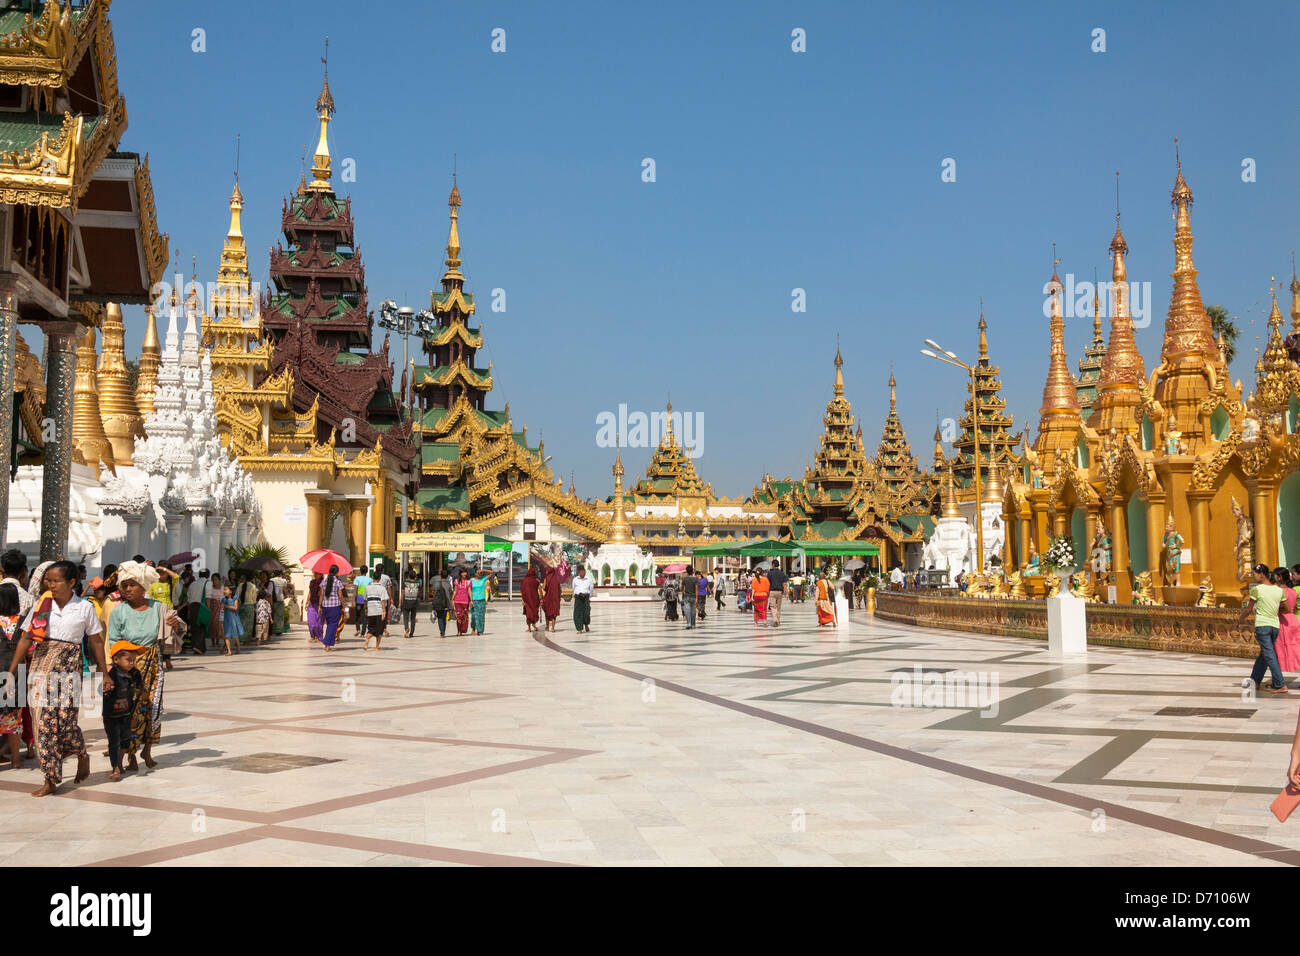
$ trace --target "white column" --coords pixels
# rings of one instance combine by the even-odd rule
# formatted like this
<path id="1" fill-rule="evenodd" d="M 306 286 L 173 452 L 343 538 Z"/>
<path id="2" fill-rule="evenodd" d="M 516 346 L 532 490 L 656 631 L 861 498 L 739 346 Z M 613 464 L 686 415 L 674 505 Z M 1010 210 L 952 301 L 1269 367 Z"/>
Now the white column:
<path id="1" fill-rule="evenodd" d="M 126 541 L 126 558 L 131 558 L 136 554 L 140 553 L 140 534 L 143 518 L 143 514 L 137 512 L 121 514 L 127 526 Z M 175 552 L 169 551 L 168 556 Z"/>
<path id="2" fill-rule="evenodd" d="M 234 547 L 239 548 L 244 547 L 246 543 L 252 543 L 246 541 L 245 533 L 247 528 L 247 519 L 243 510 L 236 510 L 235 515 L 231 522 L 232 543 Z"/>
<path id="3" fill-rule="evenodd" d="M 208 539 L 207 514 L 205 510 L 199 509 L 193 509 L 188 512 L 185 524 L 188 540 L 183 544 L 183 548 L 198 553 L 202 556 L 202 564 L 211 569 L 218 569 L 223 567 L 222 556 L 216 553 L 211 547 Z"/>
<path id="4" fill-rule="evenodd" d="M 219 553 L 224 561 L 227 549 L 232 543 L 232 534 L 237 520 L 232 517 L 220 516 L 213 516 L 218 523 L 217 536 Z"/>
<path id="5" fill-rule="evenodd" d="M 181 525 L 184 515 L 179 513 L 167 512 L 165 516 L 166 534 L 166 543 L 169 556 L 182 551 L 182 540 Z"/>

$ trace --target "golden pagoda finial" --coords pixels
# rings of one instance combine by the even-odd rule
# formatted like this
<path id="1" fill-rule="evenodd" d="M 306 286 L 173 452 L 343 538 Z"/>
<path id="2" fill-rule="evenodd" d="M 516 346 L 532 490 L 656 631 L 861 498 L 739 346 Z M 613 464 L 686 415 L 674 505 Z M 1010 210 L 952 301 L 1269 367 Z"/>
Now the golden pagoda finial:
<path id="1" fill-rule="evenodd" d="M 621 454 L 616 447 L 616 459 L 612 473 L 615 479 L 615 487 L 613 503 L 613 513 L 610 522 L 605 544 L 624 544 L 631 543 L 632 539 L 631 528 L 625 513 L 623 485 L 624 468 L 621 462 Z M 621 433 L 618 440 L 621 447 L 622 438 Z"/>
<path id="2" fill-rule="evenodd" d="M 942 446 L 942 437 L 939 423 L 936 420 L 936 426 L 934 434 L 934 467 L 936 471 L 945 463 L 945 457 Z"/>
<path id="3" fill-rule="evenodd" d="M 945 474 L 942 498 L 942 518 L 962 518 L 955 491 L 953 472 L 951 465 L 949 465 Z"/>
<path id="4" fill-rule="evenodd" d="M 96 368 L 96 328 L 91 324 L 81 338 L 75 353 L 73 426 L 72 443 L 74 448 L 91 468 L 98 472 L 98 465 L 101 461 L 115 475 L 115 464 L 112 447 L 105 433 L 100 413 Z"/>
<path id="5" fill-rule="evenodd" d="M 453 187 L 448 199 L 450 222 L 448 240 L 446 248 L 447 255 L 446 262 L 447 269 L 443 277 L 443 281 L 458 280 L 463 282 L 463 275 L 459 269 L 462 262 L 460 257 L 461 249 L 458 231 L 458 211 L 461 204 L 461 198 L 456 180 L 456 174 L 453 172 Z"/>
<path id="6" fill-rule="evenodd" d="M 843 361 L 840 352 L 837 334 L 837 347 L 834 362 L 836 370 L 834 384 L 834 395 L 838 398 L 842 397 L 844 393 L 844 384 L 842 372 Z"/>
<path id="7" fill-rule="evenodd" d="M 1300 333 L 1300 279 L 1298 279 L 1296 274 L 1295 255 L 1293 251 L 1292 258 L 1293 273 L 1290 288 L 1292 295 L 1290 314 L 1292 320 L 1291 331 L 1294 333 Z"/>
<path id="8" fill-rule="evenodd" d="M 328 85 L 328 36 L 325 41 L 325 56 L 321 57 L 324 65 L 324 75 L 322 89 L 316 103 L 316 110 L 320 125 L 320 136 L 313 159 L 312 173 L 314 178 L 307 188 L 313 190 L 333 192 L 329 181 L 331 177 L 331 158 L 328 143 L 328 127 L 330 118 L 336 111 L 334 101 Z"/>
<path id="9" fill-rule="evenodd" d="M 1110 335 L 1098 379 L 1098 391 L 1090 421 L 1104 431 L 1114 428 L 1127 433 L 1138 427 L 1137 409 L 1142 399 L 1141 391 L 1146 382 L 1145 368 L 1142 357 L 1136 347 L 1130 311 L 1125 256 L 1129 250 L 1120 225 L 1121 216 L 1118 201 L 1119 170 L 1116 174 L 1116 230 L 1108 249 L 1112 260 L 1111 309 Z"/>
<path id="10" fill-rule="evenodd" d="M 99 397 L 99 409 L 104 431 L 112 447 L 114 460 L 120 464 L 130 464 L 133 456 L 134 438 L 143 434 L 140 414 L 135 397 L 130 387 L 124 354 L 124 327 L 121 309 L 119 303 L 111 302 L 106 305 L 102 328 L 103 341 L 96 378 Z"/>
<path id="11" fill-rule="evenodd" d="M 1175 223 L 1175 269 L 1172 275 L 1174 282 L 1169 304 L 1161 353 L 1162 361 L 1176 373 L 1178 365 L 1184 367 L 1178 377 L 1185 378 L 1197 373 L 1204 360 L 1214 360 L 1217 350 L 1212 324 L 1202 300 L 1192 253 L 1194 242 L 1190 227 L 1190 214 L 1193 203 L 1192 191 L 1183 177 L 1177 139 L 1175 138 L 1177 173 L 1171 197 Z M 1167 391 L 1183 396 L 1195 395 L 1184 384 L 1170 389 L 1159 389 L 1156 398 L 1163 401 Z"/>
<path id="12" fill-rule="evenodd" d="M 989 467 L 984 486 L 983 503 L 1001 504 L 1003 496 L 1003 486 L 999 468 L 995 465 Z"/>
<path id="13" fill-rule="evenodd" d="M 988 365 L 988 348 L 986 331 L 987 327 L 984 315 L 982 297 L 980 297 L 980 311 L 978 327 L 979 331 L 978 349 L 979 353 L 978 358 L 981 365 Z"/>
<path id="14" fill-rule="evenodd" d="M 896 414 L 896 382 L 892 362 L 889 380 L 890 394 L 890 415 Z"/>
<path id="15" fill-rule="evenodd" d="M 1056 267 L 1059 261 L 1054 254 L 1053 273 L 1047 287 L 1051 297 L 1049 369 L 1043 392 L 1039 427 L 1040 435 L 1051 430 L 1074 430 L 1079 423 L 1080 411 L 1075 384 L 1069 370 L 1064 342 L 1064 323 L 1062 303 L 1063 289 Z"/>
<path id="16" fill-rule="evenodd" d="M 1094 345 L 1100 345 L 1103 340 L 1102 327 L 1100 315 L 1099 300 L 1099 289 L 1096 269 L 1094 266 L 1094 294 L 1093 299 L 1094 311 L 1093 334 L 1093 341 Z"/>

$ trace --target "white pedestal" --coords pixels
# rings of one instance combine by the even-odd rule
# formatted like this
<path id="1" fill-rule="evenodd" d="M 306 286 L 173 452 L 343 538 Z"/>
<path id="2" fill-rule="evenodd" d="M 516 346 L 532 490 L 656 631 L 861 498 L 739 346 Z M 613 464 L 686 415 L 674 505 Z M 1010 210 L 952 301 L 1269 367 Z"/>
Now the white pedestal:
<path id="1" fill-rule="evenodd" d="M 848 601 L 837 585 L 835 593 L 834 603 L 838 619 L 836 629 L 838 639 L 845 639 L 850 633 L 850 619 Z"/>
<path id="2" fill-rule="evenodd" d="M 1087 650 L 1086 637 L 1086 600 L 1063 593 L 1059 596 L 1047 599 L 1048 637 L 1049 652 L 1054 655 L 1086 655 Z"/>

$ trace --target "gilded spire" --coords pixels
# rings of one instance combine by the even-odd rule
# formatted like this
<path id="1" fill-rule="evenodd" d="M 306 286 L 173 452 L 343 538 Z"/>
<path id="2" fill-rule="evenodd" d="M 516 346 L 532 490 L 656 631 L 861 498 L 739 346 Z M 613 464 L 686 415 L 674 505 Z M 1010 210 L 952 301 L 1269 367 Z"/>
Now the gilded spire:
<path id="1" fill-rule="evenodd" d="M 145 308 L 146 314 L 146 325 L 139 364 L 135 396 L 137 409 L 142 419 L 154 412 L 154 395 L 161 358 L 161 347 L 157 329 L 153 303 L 148 303 Z M 174 303 L 177 296 L 173 288 L 172 298 Z"/>
<path id="2" fill-rule="evenodd" d="M 1124 256 L 1129 252 L 1120 224 L 1120 213 L 1117 207 L 1115 232 L 1109 247 L 1112 263 L 1112 300 L 1110 336 L 1098 381 L 1098 393 L 1090 423 L 1107 433 L 1112 426 L 1122 432 L 1134 431 L 1138 426 L 1136 411 L 1141 399 L 1141 390 L 1146 378 L 1143 360 L 1136 347 L 1129 304 L 1129 290 Z"/>
<path id="3" fill-rule="evenodd" d="M 1175 233 L 1174 242 L 1176 258 L 1175 271 L 1171 274 L 1174 281 L 1166 323 L 1162 351 L 1162 360 L 1172 365 L 1189 356 L 1206 357 L 1213 362 L 1215 349 L 1211 322 L 1206 312 L 1196 278 L 1197 274 L 1192 255 L 1193 237 L 1190 228 L 1190 215 L 1194 196 L 1182 175 L 1179 157 L 1176 181 L 1171 193 L 1171 203 L 1174 209 Z"/>
<path id="4" fill-rule="evenodd" d="M 99 397 L 96 370 L 96 328 L 92 325 L 87 329 L 76 350 L 76 363 L 74 377 L 74 402 L 72 444 L 86 463 L 97 471 L 100 461 L 112 472 L 115 468 L 113 450 L 104 430 L 99 408 Z"/>
<path id="5" fill-rule="evenodd" d="M 942 445 L 942 440 L 940 427 L 937 422 L 934 434 L 934 448 L 933 457 L 934 467 L 937 472 L 945 463 L 945 457 Z"/>
<path id="6" fill-rule="evenodd" d="M 953 472 L 950 465 L 945 473 L 942 497 L 942 518 L 963 518 L 956 496 Z"/>
<path id="7" fill-rule="evenodd" d="M 446 263 L 447 269 L 443 277 L 444 282 L 451 280 L 463 281 L 463 275 L 460 270 L 461 261 L 461 249 L 458 231 L 458 211 L 461 204 L 461 199 L 454 173 L 453 178 L 453 187 L 448 199 L 450 219 L 449 234 L 446 249 L 447 254 Z"/>
<path id="8" fill-rule="evenodd" d="M 979 350 L 978 360 L 981 365 L 987 365 L 989 360 L 988 352 L 987 333 L 986 335 L 987 325 L 984 316 L 983 309 L 982 296 L 980 302 L 980 314 L 978 326 L 979 331 L 978 352 Z"/>
<path id="9" fill-rule="evenodd" d="M 104 431 L 111 445 L 115 462 L 130 465 L 133 456 L 134 438 L 143 434 L 141 418 L 134 395 L 130 388 L 124 354 L 124 327 L 120 305 L 111 302 L 106 305 L 102 328 L 103 342 L 96 378 L 99 395 L 99 408 Z"/>
<path id="10" fill-rule="evenodd" d="M 1003 496 L 1003 488 L 1001 476 L 1001 469 L 997 467 L 991 467 L 988 472 L 984 484 L 983 493 L 983 503 L 1001 504 Z"/>
<path id="11" fill-rule="evenodd" d="M 891 371 L 889 379 L 890 395 L 890 415 L 896 415 L 896 382 L 892 366 L 891 364 Z"/>
<path id="12" fill-rule="evenodd" d="M 1293 254 L 1293 276 L 1290 285 L 1290 289 L 1292 294 L 1290 316 L 1292 320 L 1291 329 L 1292 333 L 1300 333 L 1300 280 L 1296 275 L 1294 260 Z"/>
<path id="13" fill-rule="evenodd" d="M 335 104 L 328 85 L 328 38 L 326 38 L 326 55 L 321 62 L 325 64 L 323 86 L 316 103 L 316 110 L 320 125 L 319 139 L 313 159 L 312 173 L 313 179 L 307 188 L 311 190 L 333 192 L 329 181 L 331 177 L 331 160 L 328 143 L 328 127 L 330 118 L 335 112 Z"/>
<path id="14" fill-rule="evenodd" d="M 624 469 L 621 462 L 621 455 L 616 449 L 616 460 L 612 473 L 615 479 L 615 489 L 613 503 L 613 512 L 605 542 L 607 544 L 627 544 L 632 543 L 632 537 L 631 528 L 625 513 L 623 483 Z"/>
<path id="15" fill-rule="evenodd" d="M 842 372 L 842 368 L 843 362 L 838 344 L 835 356 L 834 363 L 836 370 L 834 384 L 834 394 L 836 398 L 842 398 L 844 393 L 844 384 Z"/>
<path id="16" fill-rule="evenodd" d="M 1281 331 L 1283 317 L 1278 306 L 1275 286 L 1271 283 L 1272 306 L 1268 320 L 1268 338 L 1263 357 L 1263 370 L 1267 373 L 1271 372 L 1284 374 L 1291 366 Z"/>
<path id="17" fill-rule="evenodd" d="M 1049 367 L 1040 408 L 1039 445 L 1043 444 L 1043 434 L 1050 430 L 1069 431 L 1071 438 L 1080 421 L 1080 409 L 1074 381 L 1069 371 L 1064 340 L 1065 327 L 1062 304 L 1063 287 L 1056 269 L 1057 260 L 1054 259 L 1052 276 L 1048 284 L 1048 290 L 1051 298 Z"/>

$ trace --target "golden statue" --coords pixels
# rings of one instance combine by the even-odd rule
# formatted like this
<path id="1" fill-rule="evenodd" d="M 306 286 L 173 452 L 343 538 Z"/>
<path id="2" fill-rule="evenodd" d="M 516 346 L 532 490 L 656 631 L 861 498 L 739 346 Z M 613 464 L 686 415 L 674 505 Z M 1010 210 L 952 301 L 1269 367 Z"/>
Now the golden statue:
<path id="1" fill-rule="evenodd" d="M 991 590 L 990 597 L 995 598 L 1005 598 L 1009 596 L 1009 591 L 1006 579 L 1000 571 L 996 569 L 988 573 L 988 576 L 991 580 Z"/>
<path id="2" fill-rule="evenodd" d="M 1070 576 L 1069 587 L 1070 593 L 1074 596 L 1089 601 L 1095 601 L 1096 598 L 1092 591 L 1091 585 L 1086 571 L 1078 571 Z"/>
<path id="3" fill-rule="evenodd" d="M 1053 573 L 1044 576 L 1043 579 L 1046 586 L 1046 597 L 1050 598 L 1059 596 L 1061 580 L 1059 575 Z"/>
<path id="4" fill-rule="evenodd" d="M 1232 510 L 1237 526 L 1234 550 L 1236 558 L 1238 581 L 1247 582 L 1252 581 L 1253 554 L 1253 521 L 1243 510 L 1234 496 L 1232 502 Z"/>
<path id="5" fill-rule="evenodd" d="M 1150 571 L 1144 571 L 1137 574 L 1134 581 L 1133 600 L 1134 605 L 1152 606 L 1158 604 L 1153 593 Z"/>
<path id="6" fill-rule="evenodd" d="M 1199 594 L 1196 603 L 1197 607 L 1216 607 L 1216 594 L 1211 575 L 1206 574 L 1202 579 L 1198 589 Z"/>
<path id="7" fill-rule="evenodd" d="M 1020 571 L 1012 571 L 1007 577 L 1008 588 L 1010 597 L 1016 599 L 1026 599 L 1027 597 Z"/>
<path id="8" fill-rule="evenodd" d="M 1183 536 L 1177 532 L 1172 514 L 1167 519 L 1162 545 L 1164 552 L 1164 572 L 1166 580 L 1174 586 L 1180 586 L 1181 555 L 1184 542 Z"/>

